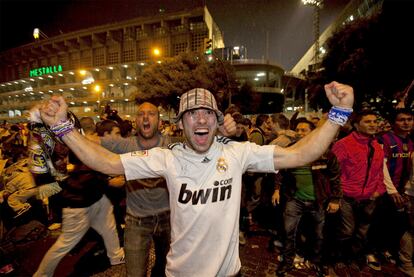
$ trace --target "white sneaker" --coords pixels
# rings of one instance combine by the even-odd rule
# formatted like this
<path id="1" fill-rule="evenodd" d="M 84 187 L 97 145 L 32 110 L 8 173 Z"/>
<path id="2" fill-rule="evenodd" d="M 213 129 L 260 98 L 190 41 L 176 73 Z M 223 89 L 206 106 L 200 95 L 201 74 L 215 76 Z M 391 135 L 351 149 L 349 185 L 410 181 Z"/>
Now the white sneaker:
<path id="1" fill-rule="evenodd" d="M 304 269 L 306 268 L 305 259 L 299 255 L 297 254 L 296 254 L 293 262 L 293 266 L 297 269 Z"/>
<path id="2" fill-rule="evenodd" d="M 1 275 L 10 273 L 15 270 L 14 269 L 14 268 L 12 264 L 7 264 L 0 268 L 0 274 L 3 274 Z"/>
<path id="3" fill-rule="evenodd" d="M 125 264 L 125 256 L 122 256 L 118 261 L 114 262 L 111 263 L 112 266 L 118 265 Z"/>
<path id="4" fill-rule="evenodd" d="M 303 257 L 302 257 L 297 254 L 295 254 L 295 257 L 293 263 L 296 264 L 300 264 L 305 262 L 303 261 L 305 261 Z M 281 262 L 284 260 L 283 255 L 278 255 L 277 258 L 278 261 Z"/>
<path id="5" fill-rule="evenodd" d="M 61 223 L 54 223 L 48 226 L 48 230 L 53 231 L 60 229 L 62 225 Z"/>
<path id="6" fill-rule="evenodd" d="M 295 254 L 295 257 L 293 262 L 296 263 L 303 263 L 304 261 L 304 257 L 301 256 L 297 254 Z"/>
<path id="7" fill-rule="evenodd" d="M 373 254 L 370 254 L 366 255 L 366 261 L 368 266 L 374 270 L 379 271 L 381 271 L 381 264 L 376 258 Z"/>
<path id="8" fill-rule="evenodd" d="M 280 248 L 284 247 L 283 246 L 283 243 L 279 240 L 274 240 L 273 243 L 274 246 Z"/>
<path id="9" fill-rule="evenodd" d="M 28 203 L 24 203 L 24 204 L 23 208 L 22 208 L 15 213 L 17 214 L 13 217 L 16 218 L 20 216 L 26 212 L 31 208 L 31 205 Z"/>

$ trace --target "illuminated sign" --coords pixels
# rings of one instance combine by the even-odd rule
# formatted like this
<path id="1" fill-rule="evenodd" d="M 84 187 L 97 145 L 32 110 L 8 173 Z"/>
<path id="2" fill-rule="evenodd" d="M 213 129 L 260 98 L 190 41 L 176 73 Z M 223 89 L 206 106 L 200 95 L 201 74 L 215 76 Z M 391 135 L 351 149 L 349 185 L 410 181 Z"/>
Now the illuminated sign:
<path id="1" fill-rule="evenodd" d="M 63 69 L 61 65 L 56 65 L 58 66 L 52 66 L 37 68 L 30 70 L 30 77 L 37 77 L 42 75 L 55 73 L 63 71 Z"/>

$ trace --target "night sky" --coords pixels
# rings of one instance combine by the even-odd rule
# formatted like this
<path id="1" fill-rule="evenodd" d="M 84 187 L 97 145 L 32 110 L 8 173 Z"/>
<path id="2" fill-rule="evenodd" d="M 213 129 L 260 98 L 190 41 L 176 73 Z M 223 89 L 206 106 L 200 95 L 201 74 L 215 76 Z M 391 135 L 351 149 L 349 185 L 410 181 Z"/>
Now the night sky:
<path id="1" fill-rule="evenodd" d="M 0 0 L 0 51 L 6 49 L 33 42 L 33 29 L 37 27 L 49 36 L 76 30 L 82 28 L 120 21 L 139 16 L 143 16 L 157 13 L 160 8 L 164 8 L 166 12 L 180 10 L 205 3 L 216 22 L 223 33 L 226 46 L 242 45 L 248 48 L 248 58 L 267 58 L 266 49 L 268 49 L 268 59 L 280 65 L 286 70 L 290 70 L 304 54 L 313 42 L 313 7 L 304 6 L 300 0 L 179 0 L 156 1 L 152 0 L 7 0 Z M 350 0 L 325 0 L 320 19 L 321 33 L 339 14 Z"/>

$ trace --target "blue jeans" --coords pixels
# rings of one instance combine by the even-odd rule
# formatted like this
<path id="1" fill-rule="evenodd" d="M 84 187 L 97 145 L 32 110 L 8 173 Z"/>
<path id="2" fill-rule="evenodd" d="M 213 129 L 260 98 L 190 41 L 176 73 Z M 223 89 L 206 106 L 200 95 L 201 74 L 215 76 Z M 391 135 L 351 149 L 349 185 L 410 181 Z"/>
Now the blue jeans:
<path id="1" fill-rule="evenodd" d="M 405 207 L 407 218 L 408 224 L 408 228 L 401 238 L 400 243 L 400 248 L 398 254 L 401 263 L 401 267 L 406 268 L 404 269 L 409 269 L 414 267 L 413 263 L 414 241 L 414 196 L 405 195 L 406 201 L 406 207 Z"/>
<path id="2" fill-rule="evenodd" d="M 170 213 L 169 211 L 150 216 L 138 218 L 127 214 L 126 218 L 125 237 L 124 235 L 125 243 L 124 248 L 125 248 L 127 275 L 130 276 L 147 276 L 147 271 L 149 260 L 151 241 L 154 241 L 155 253 L 156 257 L 155 264 L 151 272 L 151 276 L 165 276 L 166 257 L 169 250 L 171 233 L 170 222 Z"/>
<path id="3" fill-rule="evenodd" d="M 307 238 L 313 241 L 313 256 L 311 259 L 313 263 L 318 264 L 321 262 L 323 235 L 323 230 L 325 219 L 325 211 L 320 207 L 316 201 L 303 201 L 293 198 L 287 201 L 284 213 L 284 220 L 286 235 L 286 243 L 283 252 L 283 257 L 286 264 L 291 265 L 293 264 L 293 260 L 296 252 L 296 238 L 298 226 L 301 219 L 304 214 L 309 214 L 312 220 L 313 226 L 305 226 L 313 229 L 314 238 Z"/>

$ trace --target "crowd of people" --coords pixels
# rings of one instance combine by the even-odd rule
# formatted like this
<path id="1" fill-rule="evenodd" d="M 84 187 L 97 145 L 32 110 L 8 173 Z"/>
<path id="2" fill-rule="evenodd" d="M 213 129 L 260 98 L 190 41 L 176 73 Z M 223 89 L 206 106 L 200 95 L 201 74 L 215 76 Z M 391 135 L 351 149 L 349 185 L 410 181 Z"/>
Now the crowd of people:
<path id="1" fill-rule="evenodd" d="M 52 276 L 58 263 L 82 238 L 91 226 L 102 236 L 108 259 L 113 266 L 125 262 L 128 276 L 147 276 L 151 246 L 155 251 L 155 262 L 150 270 L 151 276 L 241 276 L 239 250 L 251 236 L 250 227 L 255 221 L 269 229 L 269 250 L 280 249 L 277 276 L 283 276 L 295 269 L 311 268 L 317 276 L 327 276 L 327 266 L 332 266 L 338 274 L 358 276 L 364 264 L 379 272 L 382 259 L 397 263 L 402 272 L 414 277 L 412 258 L 413 248 L 414 177 L 412 173 L 414 145 L 412 139 L 413 115 L 409 109 L 395 109 L 388 124 L 379 125 L 379 115 L 371 110 L 353 111 L 353 92 L 350 86 L 333 82 L 325 86 L 326 95 L 333 106 L 329 112 L 320 116 L 302 117 L 297 113 L 289 119 L 283 114 L 244 116 L 234 106 L 221 113 L 213 95 L 208 90 L 197 88 L 184 93 L 181 97 L 178 115 L 173 122 L 162 121 L 157 106 L 149 102 L 138 104 L 134 125 L 124 122 L 111 111 L 98 122 L 88 117 L 77 119 L 68 109 L 63 97 L 53 97 L 47 102 L 32 109 L 29 124 L 3 124 L 0 134 L 3 166 L 0 193 L 2 220 L 6 229 L 16 225 L 33 210 L 32 206 L 40 202 L 46 214 L 40 218 L 46 224 L 58 223 L 62 233 L 43 258 L 34 276 Z"/>
<path id="2" fill-rule="evenodd" d="M 270 249 L 279 248 L 281 262 L 277 269 L 277 275 L 282 277 L 293 270 L 314 268 L 316 276 L 328 276 L 328 267 L 332 267 L 339 276 L 360 276 L 361 269 L 366 265 L 376 271 L 381 271 L 381 261 L 395 263 L 402 272 L 409 276 L 414 276 L 412 260 L 413 247 L 412 240 L 412 226 L 413 138 L 413 114 L 410 109 L 398 108 L 390 112 L 390 116 L 386 120 L 377 112 L 366 108 L 354 112 L 347 122 L 340 130 L 325 153 L 316 160 L 304 166 L 281 170 L 270 178 L 266 175 L 260 179 L 244 178 L 247 193 L 242 204 L 241 214 L 248 213 L 270 229 L 273 235 L 269 245 Z M 255 128 L 246 129 L 244 139 L 260 144 L 275 144 L 285 147 L 298 143 L 326 120 L 328 115 L 317 117 L 297 117 L 297 112 L 290 120 L 282 114 L 258 115 Z M 243 208 L 243 203 L 252 202 L 260 198 L 258 205 L 265 208 L 255 210 L 248 204 Z M 240 242 L 244 244 L 246 228 L 241 222 Z M 237 112 L 235 118 L 238 128 L 243 126 L 243 118 L 238 118 Z M 269 207 L 269 198 L 272 203 L 275 207 Z"/>

